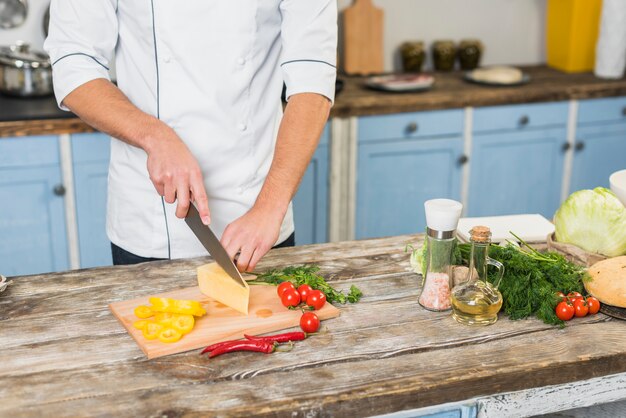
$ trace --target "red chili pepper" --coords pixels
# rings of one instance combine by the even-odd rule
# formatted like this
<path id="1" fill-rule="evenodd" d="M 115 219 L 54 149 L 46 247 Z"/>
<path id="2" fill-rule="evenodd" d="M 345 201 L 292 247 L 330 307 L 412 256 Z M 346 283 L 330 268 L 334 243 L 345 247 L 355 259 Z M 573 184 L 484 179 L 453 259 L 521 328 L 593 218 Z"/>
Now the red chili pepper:
<path id="1" fill-rule="evenodd" d="M 280 334 L 269 336 L 253 336 L 245 334 L 244 335 L 245 338 L 252 341 L 263 341 L 281 343 L 286 343 L 292 341 L 299 341 L 304 340 L 307 336 L 307 334 L 303 332 L 291 332 L 289 333 Z"/>
<path id="2" fill-rule="evenodd" d="M 228 340 L 230 341 L 225 341 L 216 343 L 208 346 L 204 349 L 202 350 L 201 355 L 205 353 L 210 352 L 222 346 L 229 345 L 247 340 Z"/>
<path id="3" fill-rule="evenodd" d="M 232 352 L 241 351 L 262 352 L 267 354 L 275 352 L 276 347 L 276 343 L 272 343 L 264 341 L 252 341 L 248 340 L 246 341 L 238 341 L 232 344 L 219 346 L 215 349 L 209 354 L 209 359 L 223 354 Z"/>

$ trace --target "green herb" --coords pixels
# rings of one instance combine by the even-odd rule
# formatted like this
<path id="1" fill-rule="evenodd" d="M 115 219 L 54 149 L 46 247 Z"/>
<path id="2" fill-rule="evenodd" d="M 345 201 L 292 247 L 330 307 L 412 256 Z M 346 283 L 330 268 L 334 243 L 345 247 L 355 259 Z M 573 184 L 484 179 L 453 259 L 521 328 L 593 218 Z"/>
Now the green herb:
<path id="1" fill-rule="evenodd" d="M 322 291 L 326 296 L 326 300 L 331 303 L 336 302 L 342 304 L 347 302 L 354 303 L 358 302 L 362 296 L 362 293 L 356 286 L 352 285 L 347 295 L 331 287 L 322 276 L 318 274 L 320 268 L 315 265 L 303 265 L 299 266 L 290 266 L 280 270 L 273 270 L 263 273 L 257 274 L 257 279 L 247 282 L 251 285 L 278 285 L 285 281 L 289 281 L 293 283 L 296 288 L 303 284 L 307 284 L 314 289 Z"/>
<path id="2" fill-rule="evenodd" d="M 568 261 L 560 254 L 553 252 L 539 252 L 531 247 L 518 237 L 513 234 L 522 244 L 525 249 L 512 244 L 504 247 L 492 244 L 489 248 L 489 256 L 503 263 L 505 267 L 505 273 L 499 287 L 503 297 L 503 310 L 512 319 L 523 319 L 533 315 L 549 324 L 562 325 L 565 323 L 556 317 L 555 308 L 559 300 L 555 293 L 560 291 L 566 294 L 570 292 L 584 292 L 583 282 L 589 279 L 583 267 L 578 266 Z M 471 244 L 458 244 L 464 264 L 469 264 Z M 488 279 L 492 282 L 495 277 L 490 275 Z"/>

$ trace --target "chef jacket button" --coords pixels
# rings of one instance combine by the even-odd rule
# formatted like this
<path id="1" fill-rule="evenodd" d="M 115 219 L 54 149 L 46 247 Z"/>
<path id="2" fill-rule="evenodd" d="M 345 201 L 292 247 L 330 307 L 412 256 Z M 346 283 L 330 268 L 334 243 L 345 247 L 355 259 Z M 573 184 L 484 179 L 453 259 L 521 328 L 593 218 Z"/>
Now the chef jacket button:
<path id="1" fill-rule="evenodd" d="M 237 62 L 240 66 L 243 66 L 245 63 L 245 59 L 243 58 L 239 58 L 238 57 Z"/>
<path id="2" fill-rule="evenodd" d="M 238 192 L 239 194 L 243 194 L 244 192 L 244 188 L 242 187 L 238 187 Z"/>
<path id="3" fill-rule="evenodd" d="M 164 62 L 166 63 L 170 63 L 171 61 L 171 57 L 169 56 L 165 56 L 163 59 Z"/>
<path id="4" fill-rule="evenodd" d="M 246 131 L 247 127 L 247 125 L 243 123 L 240 123 L 238 126 L 239 130 L 243 132 L 244 131 Z"/>

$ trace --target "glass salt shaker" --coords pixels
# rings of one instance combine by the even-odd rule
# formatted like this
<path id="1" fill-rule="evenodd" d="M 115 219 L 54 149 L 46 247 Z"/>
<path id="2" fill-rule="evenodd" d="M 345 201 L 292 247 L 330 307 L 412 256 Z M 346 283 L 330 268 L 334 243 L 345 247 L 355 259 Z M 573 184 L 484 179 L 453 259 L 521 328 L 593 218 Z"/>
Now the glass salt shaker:
<path id="1" fill-rule="evenodd" d="M 452 256 L 456 243 L 456 231 L 462 208 L 462 203 L 447 199 L 434 199 L 425 202 L 425 207 L 427 226 L 426 246 L 427 260 L 426 274 L 423 278 L 422 288 L 418 301 L 421 306 L 432 311 L 445 311 L 451 309 L 450 292 L 452 285 Z"/>

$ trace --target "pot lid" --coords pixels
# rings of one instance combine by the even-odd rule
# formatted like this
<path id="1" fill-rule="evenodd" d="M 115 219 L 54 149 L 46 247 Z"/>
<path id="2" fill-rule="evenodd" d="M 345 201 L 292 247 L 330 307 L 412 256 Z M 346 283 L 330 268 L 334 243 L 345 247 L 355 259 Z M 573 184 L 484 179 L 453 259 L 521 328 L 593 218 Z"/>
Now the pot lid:
<path id="1" fill-rule="evenodd" d="M 17 68 L 49 68 L 51 65 L 49 58 L 44 52 L 34 51 L 30 51 L 30 44 L 19 42 L 14 45 L 8 46 L 0 46 L 0 64 L 11 66 Z"/>

